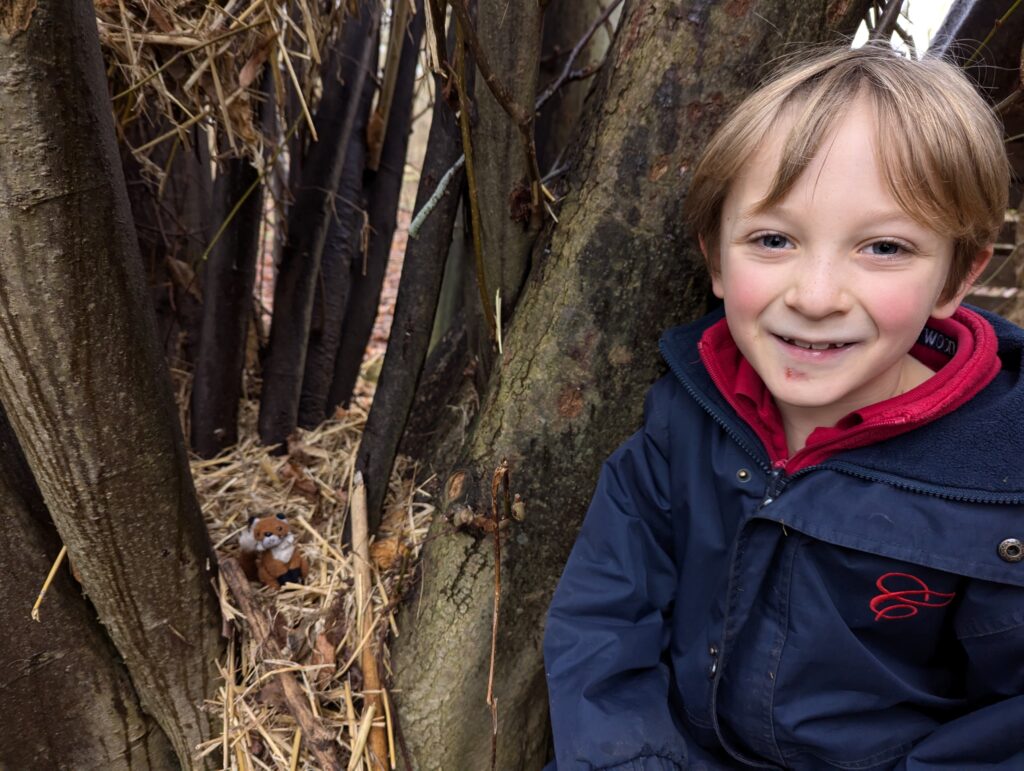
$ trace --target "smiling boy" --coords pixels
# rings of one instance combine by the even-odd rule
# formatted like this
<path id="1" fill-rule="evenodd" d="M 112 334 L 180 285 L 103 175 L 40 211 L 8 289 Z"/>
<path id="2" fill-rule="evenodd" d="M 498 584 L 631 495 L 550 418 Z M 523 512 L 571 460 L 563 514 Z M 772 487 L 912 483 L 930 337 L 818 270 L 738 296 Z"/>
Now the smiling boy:
<path id="1" fill-rule="evenodd" d="M 910 61 L 879 47 L 815 55 L 779 74 L 744 102 L 715 135 L 694 175 L 686 211 L 725 311 L 666 333 L 660 347 L 672 371 L 648 393 L 644 427 L 609 459 L 551 607 L 544 644 L 558 769 L 674 769 L 685 768 L 1024 768 L 1024 496 L 1021 363 L 1024 333 L 1000 319 L 961 307 L 961 300 L 988 261 L 1005 210 L 1008 168 L 998 124 L 959 69 L 938 60 Z"/>

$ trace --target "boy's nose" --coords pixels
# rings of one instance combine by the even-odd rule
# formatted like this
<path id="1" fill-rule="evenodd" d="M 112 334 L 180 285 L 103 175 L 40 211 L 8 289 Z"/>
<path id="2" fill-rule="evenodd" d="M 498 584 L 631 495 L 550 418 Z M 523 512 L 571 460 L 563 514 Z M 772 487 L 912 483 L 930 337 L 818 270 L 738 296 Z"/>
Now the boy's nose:
<path id="1" fill-rule="evenodd" d="M 792 281 L 784 297 L 786 304 L 801 315 L 812 319 L 823 318 L 838 313 L 844 313 L 850 309 L 850 297 L 841 271 L 831 259 L 815 259 L 796 267 Z"/>

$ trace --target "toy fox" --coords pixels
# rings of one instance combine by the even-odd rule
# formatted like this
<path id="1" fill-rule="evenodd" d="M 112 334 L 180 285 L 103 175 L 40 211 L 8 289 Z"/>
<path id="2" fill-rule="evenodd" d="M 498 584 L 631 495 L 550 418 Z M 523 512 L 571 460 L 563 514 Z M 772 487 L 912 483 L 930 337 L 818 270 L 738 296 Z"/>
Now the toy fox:
<path id="1" fill-rule="evenodd" d="M 240 551 L 239 563 L 250 580 L 258 579 L 270 588 L 279 588 L 288 582 L 302 583 L 308 573 L 308 563 L 298 548 L 285 515 L 280 513 L 272 516 L 250 518 L 248 527 L 239 538 Z"/>

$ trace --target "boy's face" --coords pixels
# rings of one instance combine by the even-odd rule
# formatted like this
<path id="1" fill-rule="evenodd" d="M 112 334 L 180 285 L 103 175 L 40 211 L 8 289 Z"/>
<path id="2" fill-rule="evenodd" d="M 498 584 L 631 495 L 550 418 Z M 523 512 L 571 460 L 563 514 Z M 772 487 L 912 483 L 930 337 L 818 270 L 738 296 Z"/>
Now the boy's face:
<path id="1" fill-rule="evenodd" d="M 760 214 L 753 211 L 770 191 L 789 125 L 785 118 L 748 162 L 731 187 L 723 206 L 718 273 L 712 277 L 714 293 L 724 300 L 729 328 L 740 350 L 765 382 L 786 420 L 830 426 L 848 412 L 887 399 L 922 382 L 921 365 L 907 354 L 930 316 L 949 317 L 958 305 L 962 294 L 946 302 L 939 299 L 951 264 L 954 241 L 909 218 L 889 194 L 876 159 L 874 112 L 865 100 L 856 100 L 783 201 Z"/>

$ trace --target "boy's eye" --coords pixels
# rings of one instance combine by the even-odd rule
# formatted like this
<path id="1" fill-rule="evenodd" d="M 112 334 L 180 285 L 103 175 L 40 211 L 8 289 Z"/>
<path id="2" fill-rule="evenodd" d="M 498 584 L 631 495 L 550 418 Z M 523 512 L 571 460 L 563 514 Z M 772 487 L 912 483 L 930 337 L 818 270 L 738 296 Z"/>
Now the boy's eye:
<path id="1" fill-rule="evenodd" d="M 787 237 L 777 233 L 770 233 L 768 234 L 764 234 L 758 237 L 761 246 L 770 249 L 783 249 L 790 243 Z"/>
<path id="2" fill-rule="evenodd" d="M 896 256 L 904 249 L 901 244 L 890 241 L 878 241 L 870 245 L 872 254 L 879 256 Z"/>

